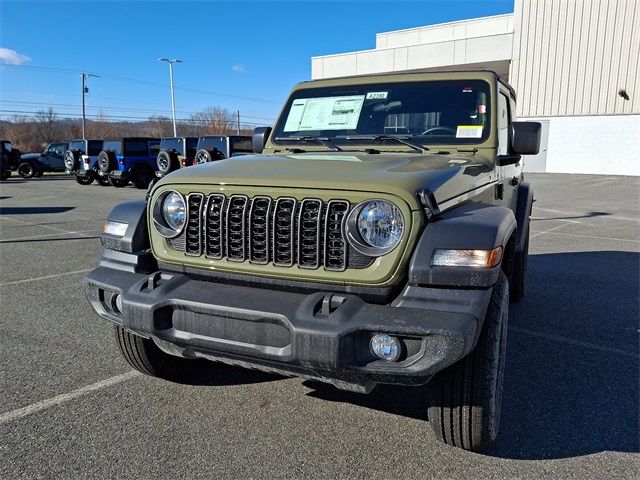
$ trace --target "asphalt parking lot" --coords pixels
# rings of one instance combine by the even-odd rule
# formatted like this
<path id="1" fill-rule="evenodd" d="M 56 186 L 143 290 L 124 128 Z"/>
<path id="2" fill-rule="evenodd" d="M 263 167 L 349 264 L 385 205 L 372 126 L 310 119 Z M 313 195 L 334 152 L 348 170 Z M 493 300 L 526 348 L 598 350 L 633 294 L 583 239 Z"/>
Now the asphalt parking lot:
<path id="1" fill-rule="evenodd" d="M 640 472 L 639 437 L 639 350 L 640 180 L 636 177 L 530 174 L 537 200 L 534 207 L 527 298 L 511 307 L 502 425 L 499 439 L 489 455 L 473 454 L 437 443 L 425 419 L 424 388 L 379 387 L 369 396 L 341 392 L 329 386 L 213 364 L 186 384 L 173 384 L 136 374 L 118 356 L 110 325 L 93 314 L 83 298 L 83 274 L 97 264 L 100 252 L 97 236 L 111 207 L 122 200 L 140 198 L 144 190 L 79 185 L 67 176 L 50 175 L 34 180 L 11 179 L 0 186 L 0 478 L 272 478 L 633 478 Z"/>

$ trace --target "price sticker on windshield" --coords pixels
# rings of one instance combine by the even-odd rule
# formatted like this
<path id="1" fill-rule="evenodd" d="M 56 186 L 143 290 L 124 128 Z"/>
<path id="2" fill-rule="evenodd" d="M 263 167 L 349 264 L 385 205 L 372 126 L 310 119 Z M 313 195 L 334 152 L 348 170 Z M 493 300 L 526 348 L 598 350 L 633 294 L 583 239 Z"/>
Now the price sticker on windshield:
<path id="1" fill-rule="evenodd" d="M 379 99 L 387 99 L 388 93 L 389 92 L 384 91 L 382 92 L 368 92 L 366 95 L 366 100 L 374 99 L 378 100 Z"/>
<path id="2" fill-rule="evenodd" d="M 477 125 L 458 125 L 457 127 L 456 138 L 482 138 L 483 126 Z"/>

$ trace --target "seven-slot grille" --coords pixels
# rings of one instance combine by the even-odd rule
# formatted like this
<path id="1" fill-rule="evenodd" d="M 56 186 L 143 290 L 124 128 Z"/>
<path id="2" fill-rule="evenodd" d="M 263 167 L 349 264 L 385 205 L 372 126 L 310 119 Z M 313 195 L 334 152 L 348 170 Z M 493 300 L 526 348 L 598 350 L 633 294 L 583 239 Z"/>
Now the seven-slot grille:
<path id="1" fill-rule="evenodd" d="M 240 262 L 248 260 L 256 264 L 272 264 L 283 267 L 297 265 L 302 268 L 316 269 L 322 266 L 327 270 L 342 271 L 347 268 L 347 254 L 349 249 L 344 234 L 344 225 L 351 204 L 344 200 L 332 200 L 326 203 L 319 199 L 311 198 L 300 200 L 288 197 L 273 198 L 261 195 L 250 198 L 245 195 L 234 195 L 212 194 L 208 196 L 198 193 L 192 193 L 187 196 L 187 223 L 185 229 L 185 254 Z"/>

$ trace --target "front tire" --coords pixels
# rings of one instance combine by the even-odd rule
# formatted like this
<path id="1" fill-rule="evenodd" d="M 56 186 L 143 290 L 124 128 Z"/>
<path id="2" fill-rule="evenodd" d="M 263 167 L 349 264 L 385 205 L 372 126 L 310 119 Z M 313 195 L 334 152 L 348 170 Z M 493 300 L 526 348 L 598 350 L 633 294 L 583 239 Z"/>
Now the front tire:
<path id="1" fill-rule="evenodd" d="M 75 179 L 78 184 L 83 185 L 89 185 L 93 183 L 94 179 L 92 176 L 84 176 L 75 175 Z"/>
<path id="2" fill-rule="evenodd" d="M 36 171 L 33 165 L 27 162 L 24 162 L 19 165 L 17 169 L 18 173 L 21 177 L 26 179 L 28 178 L 32 178 L 36 172 Z"/>
<path id="3" fill-rule="evenodd" d="M 154 177 L 154 172 L 149 167 L 140 165 L 132 171 L 132 176 L 131 180 L 135 187 L 139 189 L 147 189 L 150 183 Z"/>
<path id="4" fill-rule="evenodd" d="M 474 350 L 461 360 L 436 375 L 431 384 L 432 400 L 428 410 L 429 421 L 437 437 L 446 444 L 476 452 L 484 452 L 497 435 L 499 429 L 506 348 L 509 295 L 508 279 L 501 271 L 499 278 L 494 287 L 478 342 Z"/>
<path id="5" fill-rule="evenodd" d="M 116 188 L 123 188 L 127 186 L 129 182 L 128 180 L 122 179 L 117 179 L 109 177 L 108 178 L 108 183 L 112 186 Z"/>
<path id="6" fill-rule="evenodd" d="M 157 377 L 169 380 L 179 380 L 183 378 L 190 372 L 191 368 L 194 364 L 194 360 L 187 359 L 170 355 L 159 349 L 153 341 L 133 334 L 121 327 L 116 325 L 114 331 L 117 345 L 122 355 L 128 364 L 136 370 L 148 376 Z"/>

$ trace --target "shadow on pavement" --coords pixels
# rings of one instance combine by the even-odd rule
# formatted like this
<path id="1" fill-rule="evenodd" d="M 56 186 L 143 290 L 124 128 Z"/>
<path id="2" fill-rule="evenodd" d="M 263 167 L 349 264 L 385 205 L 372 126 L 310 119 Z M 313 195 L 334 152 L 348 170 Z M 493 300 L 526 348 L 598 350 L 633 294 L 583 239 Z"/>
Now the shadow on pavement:
<path id="1" fill-rule="evenodd" d="M 510 325 L 502 415 L 500 435 L 489 455 L 514 459 L 547 459 L 573 457 L 605 451 L 639 452 L 638 426 L 640 421 L 638 383 L 640 373 L 638 352 L 639 286 L 639 269 L 640 255 L 636 253 L 602 251 L 536 255 L 530 255 L 527 298 L 510 308 Z M 427 420 L 428 387 L 378 386 L 369 396 L 342 392 L 328 385 L 305 382 L 313 390 L 308 395 L 331 401 L 346 402 L 373 409 L 423 420 Z"/>
<path id="2" fill-rule="evenodd" d="M 0 207 L 0 214 L 5 215 L 14 215 L 37 214 L 42 214 L 63 213 L 74 209 L 76 207 Z"/>
<path id="3" fill-rule="evenodd" d="M 608 216 L 612 214 L 608 212 L 593 211 L 584 214 L 584 215 L 567 216 L 557 217 L 541 217 L 531 218 L 532 221 L 561 220 L 577 219 L 586 218 L 591 218 L 593 217 Z"/>
<path id="4" fill-rule="evenodd" d="M 205 360 L 193 360 L 193 366 L 190 375 L 186 377 L 182 377 L 175 382 L 185 385 L 200 386 L 222 386 L 252 384 L 283 380 L 285 377 L 256 370 L 253 370 L 216 363 Z"/>

